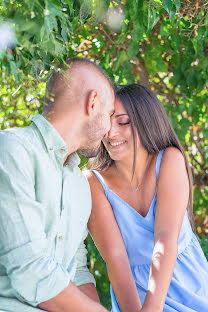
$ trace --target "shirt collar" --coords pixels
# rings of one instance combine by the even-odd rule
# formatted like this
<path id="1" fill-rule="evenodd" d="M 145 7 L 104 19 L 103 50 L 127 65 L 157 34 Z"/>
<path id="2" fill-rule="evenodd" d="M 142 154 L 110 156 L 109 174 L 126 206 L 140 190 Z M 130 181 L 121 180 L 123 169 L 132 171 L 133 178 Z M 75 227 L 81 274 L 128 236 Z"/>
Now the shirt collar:
<path id="1" fill-rule="evenodd" d="M 70 154 L 67 158 L 65 162 L 65 165 L 70 166 L 72 168 L 77 167 L 80 163 L 80 158 L 76 152 L 75 152 L 71 154 Z"/>
<path id="2" fill-rule="evenodd" d="M 40 132 L 42 136 L 48 151 L 50 151 L 48 152 L 60 150 L 62 152 L 63 156 L 67 154 L 68 153 L 68 149 L 65 142 L 60 135 L 56 130 L 42 115 L 38 114 L 36 114 L 32 120 L 32 121 L 36 126 Z"/>

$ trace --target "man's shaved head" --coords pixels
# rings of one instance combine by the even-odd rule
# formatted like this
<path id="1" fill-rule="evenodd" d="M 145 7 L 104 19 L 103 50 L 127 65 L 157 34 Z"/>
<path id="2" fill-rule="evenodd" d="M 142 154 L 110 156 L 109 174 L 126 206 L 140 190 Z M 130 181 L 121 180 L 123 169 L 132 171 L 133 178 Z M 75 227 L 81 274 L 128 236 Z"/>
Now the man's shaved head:
<path id="1" fill-rule="evenodd" d="M 77 100 L 82 96 L 84 96 L 92 89 L 100 89 L 101 95 L 105 93 L 105 87 L 109 88 L 114 89 L 113 85 L 110 79 L 106 74 L 103 69 L 94 63 L 89 60 L 81 58 L 75 58 L 68 60 L 64 63 L 59 65 L 57 70 L 52 73 L 47 82 L 45 100 L 44 112 L 45 114 L 61 102 L 63 107 L 65 101 L 68 106 L 71 105 L 76 104 Z"/>

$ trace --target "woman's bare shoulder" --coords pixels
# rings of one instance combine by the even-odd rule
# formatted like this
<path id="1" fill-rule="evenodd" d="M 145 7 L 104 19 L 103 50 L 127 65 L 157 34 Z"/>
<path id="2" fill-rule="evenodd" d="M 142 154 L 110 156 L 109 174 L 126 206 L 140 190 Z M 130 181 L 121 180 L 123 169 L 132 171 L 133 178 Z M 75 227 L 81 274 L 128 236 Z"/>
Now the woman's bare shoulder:
<path id="1" fill-rule="evenodd" d="M 184 166 L 185 166 L 185 161 L 184 157 L 182 153 L 178 148 L 172 146 L 167 148 L 166 148 L 163 155 L 163 159 L 162 163 L 168 165 L 179 166 L 177 165 Z"/>
<path id="2" fill-rule="evenodd" d="M 169 185 L 170 181 L 170 180 L 174 181 L 178 184 L 178 180 L 184 181 L 184 186 L 187 184 L 188 178 L 185 159 L 182 153 L 178 148 L 174 147 L 169 147 L 165 149 L 162 159 L 159 182 L 164 182 L 164 183 L 168 182 Z"/>
<path id="3" fill-rule="evenodd" d="M 92 192 L 92 189 L 94 194 L 94 191 L 99 192 L 100 190 L 103 194 L 104 191 L 102 186 L 100 182 L 95 174 L 92 170 L 84 170 L 83 173 L 87 179 L 90 185 L 91 189 Z M 100 174 L 103 176 L 103 173 Z"/>
<path id="4" fill-rule="evenodd" d="M 88 180 L 93 179 L 94 175 L 95 176 L 93 172 L 91 170 L 85 169 L 81 172 L 84 174 L 84 175 Z"/>
<path id="5" fill-rule="evenodd" d="M 93 172 L 94 171 L 88 170 L 83 170 L 83 173 L 86 178 L 88 181 L 90 185 L 97 185 L 99 181 L 98 180 L 96 176 Z"/>

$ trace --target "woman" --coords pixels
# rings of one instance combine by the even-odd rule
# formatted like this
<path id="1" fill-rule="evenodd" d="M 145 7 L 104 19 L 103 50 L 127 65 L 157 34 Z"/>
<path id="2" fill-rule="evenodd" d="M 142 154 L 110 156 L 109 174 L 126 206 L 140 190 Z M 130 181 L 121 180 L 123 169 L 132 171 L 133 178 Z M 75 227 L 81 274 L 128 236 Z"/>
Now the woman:
<path id="1" fill-rule="evenodd" d="M 208 264 L 195 235 L 192 230 L 193 226 L 192 199 L 192 177 L 186 156 L 161 104 L 155 95 L 148 88 L 135 84 L 122 86 L 117 89 L 117 98 L 115 104 L 115 113 L 112 118 L 112 128 L 103 140 L 99 155 L 91 164 L 91 168 L 97 169 L 87 173 L 92 193 L 92 211 L 88 226 L 91 234 L 100 252 L 107 264 L 108 273 L 111 284 L 112 312 L 125 311 L 170 312 L 174 311 L 183 312 L 208 312 Z"/>

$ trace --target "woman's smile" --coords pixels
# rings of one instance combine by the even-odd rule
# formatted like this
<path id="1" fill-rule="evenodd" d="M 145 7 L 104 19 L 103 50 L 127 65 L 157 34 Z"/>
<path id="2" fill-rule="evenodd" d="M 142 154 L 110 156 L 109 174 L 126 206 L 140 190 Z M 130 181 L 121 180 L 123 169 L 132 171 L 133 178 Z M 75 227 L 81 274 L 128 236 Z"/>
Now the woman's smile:
<path id="1" fill-rule="evenodd" d="M 115 149 L 119 148 L 125 144 L 127 142 L 124 140 L 122 141 L 113 141 L 115 142 L 110 141 L 108 142 L 111 149 L 112 147 L 114 149 L 115 147 Z"/>

